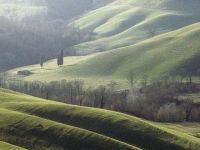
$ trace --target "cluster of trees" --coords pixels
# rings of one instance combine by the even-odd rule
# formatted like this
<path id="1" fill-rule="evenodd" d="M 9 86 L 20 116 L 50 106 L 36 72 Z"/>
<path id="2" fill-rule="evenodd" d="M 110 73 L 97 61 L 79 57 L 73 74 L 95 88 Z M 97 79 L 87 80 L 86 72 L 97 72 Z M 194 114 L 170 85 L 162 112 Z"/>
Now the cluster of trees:
<path id="1" fill-rule="evenodd" d="M 103 108 L 115 110 L 120 110 L 120 106 L 121 107 L 124 100 L 127 97 L 128 91 L 121 91 L 117 92 L 115 91 L 117 84 L 113 81 L 109 84 L 106 86 L 100 86 L 95 88 L 89 87 L 87 89 L 83 81 L 79 80 L 71 81 L 61 80 L 63 81 L 54 81 L 47 83 L 35 81 L 36 82 L 29 82 L 15 79 L 7 81 L 9 80 L 1 78 L 0 79 L 0 84 L 2 87 L 28 94 L 46 99 L 49 99 L 71 104 L 100 108 Z"/>
<path id="2" fill-rule="evenodd" d="M 184 101 L 179 101 L 179 95 L 184 93 L 193 92 L 199 92 L 199 85 L 192 83 L 187 82 L 166 80 L 164 81 L 154 81 L 150 82 L 145 80 L 141 82 L 140 88 L 134 86 L 136 82 L 132 82 L 131 89 L 129 90 L 122 90 L 118 91 L 116 90 L 118 85 L 115 81 L 111 81 L 108 85 L 104 86 L 100 86 L 95 88 L 90 87 L 86 87 L 83 81 L 79 80 L 71 81 L 61 80 L 63 81 L 53 81 L 48 83 L 40 82 L 30 82 L 18 80 L 9 80 L 5 79 L 2 74 L 0 80 L 0 84 L 2 87 L 25 93 L 46 99 L 50 99 L 60 101 L 60 102 L 78 105 L 85 106 L 114 110 L 131 114 L 147 119 L 156 121 L 169 122 L 196 121 L 200 121 L 200 104 L 196 104 L 192 102 L 192 99 L 188 97 L 188 99 Z"/>
<path id="3" fill-rule="evenodd" d="M 199 92 L 199 85 L 194 83 L 178 81 L 166 80 L 162 81 L 154 81 L 151 83 L 147 85 L 148 84 L 142 84 L 144 85 L 140 88 L 134 88 L 130 93 L 128 99 L 128 106 L 125 111 L 129 111 L 128 112 L 147 119 L 158 121 L 176 122 L 185 121 L 200 121 L 200 104 L 194 104 L 192 98 L 188 97 L 183 101 L 181 101 L 178 96 L 187 93 L 194 93 Z"/>

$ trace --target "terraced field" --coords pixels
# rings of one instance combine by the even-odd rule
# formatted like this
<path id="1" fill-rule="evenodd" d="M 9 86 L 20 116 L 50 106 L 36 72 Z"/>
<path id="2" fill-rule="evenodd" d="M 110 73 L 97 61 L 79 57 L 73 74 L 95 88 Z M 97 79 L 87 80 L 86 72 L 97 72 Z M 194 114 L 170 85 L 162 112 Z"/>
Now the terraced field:
<path id="1" fill-rule="evenodd" d="M 186 150 L 184 149 L 196 150 L 200 148 L 200 139 L 187 133 L 183 133 L 167 127 L 163 125 L 147 121 L 121 113 L 105 110 L 68 105 L 56 102 L 41 99 L 7 90 L 0 89 L 0 141 L 5 141 L 0 143 L 0 148 L 7 149 L 14 147 L 5 143 L 6 142 L 28 149 L 54 149 L 59 150 L 63 149 L 72 150 L 76 149 L 77 150 L 108 150 L 113 149 L 118 150 L 140 150 L 138 149 L 157 150 L 161 149 L 164 150 Z"/>

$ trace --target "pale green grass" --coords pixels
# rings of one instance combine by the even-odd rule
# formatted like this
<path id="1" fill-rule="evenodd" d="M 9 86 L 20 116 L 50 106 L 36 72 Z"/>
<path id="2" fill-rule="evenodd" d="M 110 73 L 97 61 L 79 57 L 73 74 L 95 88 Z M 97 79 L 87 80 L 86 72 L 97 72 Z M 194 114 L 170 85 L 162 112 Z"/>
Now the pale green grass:
<path id="1" fill-rule="evenodd" d="M 134 117 L 124 114 L 106 110 L 68 105 L 56 102 L 44 100 L 22 94 L 0 89 L 0 100 L 1 104 L 0 109 L 0 126 L 1 130 L 0 139 L 23 147 L 36 149 L 39 147 L 45 149 L 54 148 L 61 149 L 64 147 L 80 149 L 84 145 L 89 149 L 111 149 L 118 149 L 122 150 L 129 149 L 138 149 L 133 146 L 135 146 L 146 149 L 179 150 L 183 150 L 188 149 L 195 150 L 200 148 L 200 139 L 196 137 L 192 132 L 180 132 L 171 128 L 164 124 L 159 124 Z M 2 136 L 6 134 L 8 136 Z M 195 125 L 198 127 L 199 124 Z"/>
<path id="2" fill-rule="evenodd" d="M 4 142 L 0 141 L 0 150 L 24 150 L 26 149 L 16 146 L 15 146 L 11 144 Z"/>
<path id="3" fill-rule="evenodd" d="M 77 45 L 74 49 L 79 51 L 80 54 L 85 54 L 92 53 L 98 51 L 105 51 L 120 47 L 129 46 L 136 43 L 160 34 L 175 30 L 199 21 L 200 19 L 200 10 L 199 8 L 200 2 L 195 0 L 191 2 L 185 1 L 177 2 L 170 0 L 150 0 L 130 0 L 126 1 L 116 0 L 115 2 L 110 4 L 106 6 L 90 12 L 81 17 L 77 20 L 72 23 L 76 26 L 80 27 L 80 29 L 87 29 L 93 31 L 94 35 L 92 40 L 88 42 Z"/>
<path id="4" fill-rule="evenodd" d="M 98 27 L 93 31 L 100 36 L 107 35 L 111 35 L 119 33 L 125 30 L 130 27 L 134 26 L 135 25 L 145 18 L 149 15 L 151 11 L 149 10 L 139 8 L 135 7 L 137 8 L 129 8 L 128 10 L 124 11 L 121 13 L 108 20 L 106 23 Z"/>
<path id="5" fill-rule="evenodd" d="M 94 10 L 88 13 L 89 14 L 80 18 L 82 19 L 75 20 L 73 23 L 75 26 L 80 28 L 81 29 L 89 29 L 98 27 L 100 25 L 109 19 L 116 14 L 117 14 L 125 10 L 127 8 L 124 6 L 109 6 L 111 5 L 100 8 L 96 10 Z M 96 18 L 97 16 L 98 18 L 98 19 Z"/>
<path id="6" fill-rule="evenodd" d="M 135 147 L 126 143 L 96 133 L 91 131 L 80 128 L 57 122 L 53 121 L 49 118 L 46 119 L 34 116 L 30 114 L 32 110 L 31 106 L 36 104 L 39 109 L 40 106 L 51 105 L 64 106 L 64 104 L 44 100 L 30 96 L 13 92 L 0 89 L 0 99 L 1 103 L 0 112 L 0 139 L 5 141 L 10 142 L 25 148 L 30 149 L 57 149 L 55 150 L 64 149 L 79 149 L 81 150 L 83 146 L 89 150 L 96 149 L 102 150 L 101 149 L 109 150 L 112 149 L 116 149 L 123 150 L 121 149 L 134 150 L 140 150 Z M 22 113 L 18 112 L 22 106 L 30 106 L 29 111 L 30 116 L 28 113 Z M 2 143 L 2 147 L 6 148 Z"/>
<path id="7" fill-rule="evenodd" d="M 194 103 L 200 103 L 200 93 L 193 93 L 189 94 L 184 94 L 179 96 L 180 101 L 181 100 L 185 100 L 183 101 L 187 100 L 190 100 Z"/>
<path id="8" fill-rule="evenodd" d="M 173 130 L 179 131 L 183 133 L 184 133 L 200 138 L 200 123 L 186 123 L 174 124 L 166 123 L 164 124 L 160 124 L 163 125 L 165 127 L 166 127 Z"/>
<path id="9" fill-rule="evenodd" d="M 10 73 L 16 74 L 17 71 L 22 70 L 29 70 L 35 74 L 25 77 L 26 80 L 37 80 L 42 81 L 63 80 L 61 79 L 72 80 L 79 79 L 85 81 L 87 85 L 91 86 L 100 85 L 104 85 L 108 83 L 112 80 L 115 80 L 119 83 L 120 87 L 128 87 L 127 77 L 131 70 L 134 74 L 134 78 L 137 80 L 147 76 L 149 79 L 156 78 L 162 78 L 166 76 L 170 76 L 174 70 L 179 71 L 181 65 L 189 60 L 192 60 L 194 56 L 200 52 L 200 41 L 200 23 L 197 23 L 178 30 L 149 39 L 134 45 L 113 50 L 106 52 L 93 54 L 87 56 L 65 57 L 65 65 L 62 67 L 56 67 L 56 60 L 49 61 L 44 64 L 44 69 L 42 69 L 37 65 L 29 66 L 15 69 L 10 71 Z"/>
<path id="10" fill-rule="evenodd" d="M 1 114 L 0 115 L 1 129 L 5 136 L 1 136 L 0 138 L 6 141 L 12 142 L 28 148 L 29 149 L 61 149 L 65 148 L 66 149 L 82 149 L 83 146 L 88 149 L 92 149 L 95 148 L 100 150 L 103 149 L 108 150 L 112 148 L 119 149 L 136 150 L 137 148 L 127 144 L 93 132 L 79 128 L 59 123 L 42 118 L 13 111 L 5 109 L 0 109 Z M 24 135 L 20 138 L 21 133 Z M 15 139 L 16 138 L 19 140 L 15 141 Z M 10 130 L 10 134 L 5 132 L 9 132 Z M 44 136 L 39 136 L 42 135 Z"/>

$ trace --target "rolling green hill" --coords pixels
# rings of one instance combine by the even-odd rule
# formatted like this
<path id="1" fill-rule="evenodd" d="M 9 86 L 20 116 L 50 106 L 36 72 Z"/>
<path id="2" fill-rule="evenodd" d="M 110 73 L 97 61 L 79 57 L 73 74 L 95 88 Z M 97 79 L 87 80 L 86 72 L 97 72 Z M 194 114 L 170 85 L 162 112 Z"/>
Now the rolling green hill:
<path id="1" fill-rule="evenodd" d="M 26 150 L 24 148 L 18 147 L 4 142 L 0 141 L 0 150 Z"/>
<path id="2" fill-rule="evenodd" d="M 74 47 L 78 54 L 85 54 L 92 53 L 98 51 L 104 51 L 126 46 L 129 46 L 136 43 L 160 34 L 175 30 L 180 28 L 200 21 L 200 1 L 196 0 L 180 0 L 176 1 L 172 0 L 125 0 L 127 1 L 119 0 L 115 0 L 114 2 L 98 9 L 92 11 L 83 16 L 79 19 L 74 21 L 72 24 L 78 27 L 82 30 L 89 30 L 93 32 L 92 40 L 88 42 L 82 43 Z"/>
<path id="3" fill-rule="evenodd" d="M 57 150 L 65 149 L 69 150 L 74 149 L 79 150 L 99 150 L 116 149 L 123 150 L 135 150 L 144 149 L 151 150 L 156 149 L 169 150 L 195 150 L 200 148 L 200 139 L 192 135 L 172 129 L 166 125 L 154 123 L 124 114 L 106 110 L 68 105 L 56 102 L 41 99 L 7 90 L 0 89 L 0 100 L 1 104 L 0 109 L 0 140 L 29 149 L 59 149 Z M 8 146 L 1 143 L 0 142 L 0 146 Z"/>
<path id="4" fill-rule="evenodd" d="M 69 47 L 78 42 L 76 39 L 77 37 L 77 31 L 67 25 L 72 19 L 84 14 L 90 10 L 96 9 L 102 6 L 111 2 L 113 0 L 60 0 L 58 4 L 58 0 L 0 0 L 0 71 L 4 71 L 13 68 L 37 63 L 42 55 L 45 55 L 45 58 L 49 60 L 56 57 L 58 52 L 62 49 Z"/>
<path id="5" fill-rule="evenodd" d="M 132 70 L 136 79 L 140 79 L 144 77 L 153 78 L 161 78 L 172 74 L 176 76 L 180 74 L 182 70 L 188 71 L 188 69 L 193 68 L 193 70 L 198 70 L 193 75 L 198 75 L 199 66 L 200 50 L 200 22 L 192 25 L 182 28 L 178 30 L 157 36 L 134 45 L 121 48 L 105 52 L 85 56 L 65 57 L 65 65 L 61 67 L 56 67 L 56 60 L 52 60 L 44 64 L 44 68 L 42 69 L 37 65 L 29 66 L 15 69 L 10 71 L 12 73 L 16 75 L 17 72 L 21 70 L 30 70 L 33 74 L 24 78 L 30 80 L 34 80 L 47 81 L 67 79 L 67 80 L 82 79 L 90 85 L 106 84 L 111 80 L 115 80 L 119 82 L 121 86 L 125 86 L 127 77 Z"/>

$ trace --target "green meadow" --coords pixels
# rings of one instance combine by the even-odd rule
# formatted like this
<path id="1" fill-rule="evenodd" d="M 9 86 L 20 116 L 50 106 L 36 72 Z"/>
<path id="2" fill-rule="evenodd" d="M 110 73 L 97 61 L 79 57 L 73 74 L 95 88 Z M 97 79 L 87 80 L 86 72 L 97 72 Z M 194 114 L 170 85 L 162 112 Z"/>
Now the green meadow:
<path id="1" fill-rule="evenodd" d="M 172 31 L 199 21 L 200 16 L 200 12 L 199 8 L 200 2 L 196 1 L 192 2 L 184 0 L 183 1 L 161 0 L 129 0 L 125 1 L 121 0 L 117 0 L 112 3 L 103 7 L 94 10 L 89 12 L 77 19 L 71 23 L 82 30 L 89 30 L 93 32 L 92 40 L 79 44 L 73 48 L 81 54 L 85 54 L 92 53 L 98 51 L 105 51 L 118 48 L 132 45 L 139 42 L 153 37 L 158 35 Z"/>
<path id="2" fill-rule="evenodd" d="M 36 15 L 19 20 L 12 19 L 12 15 L 21 14 L 21 9 L 8 13 L 0 25 L 0 29 L 2 44 L 1 48 L 3 67 L 15 68 L 2 73 L 0 71 L 0 150 L 123 150 L 200 150 L 200 123 L 191 121 L 199 121 L 200 84 L 200 0 L 194 0 L 139 0 L 115 0 L 111 2 L 87 1 L 84 7 L 80 4 L 81 10 L 85 10 L 73 19 L 65 20 L 63 7 L 46 2 L 36 3 L 31 0 L 27 2 L 19 0 L 16 4 L 12 2 L 11 7 L 16 8 L 30 4 L 39 5 L 45 11 L 44 16 Z M 20 44 L 20 33 L 24 34 Z M 7 27 L 14 30 L 7 33 Z M 23 53 L 27 48 L 31 53 Z M 51 8 L 60 12 L 51 12 Z M 23 94 L 28 93 L 39 97 Z M 11 91 L 2 87 L 16 90 Z M 26 15 L 30 13 L 27 8 Z M 13 25 L 15 20 L 17 28 Z M 48 3 L 48 8 L 43 4 Z M 156 122 L 149 120 L 164 121 Z M 31 62 L 38 62 L 38 65 Z M 46 58 L 55 58 L 50 60 Z M 14 66 L 23 66 L 17 68 Z M 72 105 L 78 104 L 83 106 Z M 22 91 L 22 93 L 14 91 Z M 149 118 L 147 120 L 141 118 Z"/>
<path id="3" fill-rule="evenodd" d="M 115 80 L 119 83 L 120 87 L 127 87 L 128 85 L 127 79 L 131 71 L 134 73 L 134 79 L 139 80 L 144 78 L 153 79 L 157 79 L 164 78 L 168 76 L 172 76 L 176 77 L 180 75 L 180 71 L 184 69 L 187 70 L 188 68 L 182 67 L 189 62 L 193 62 L 193 64 L 198 70 L 199 65 L 198 61 L 193 61 L 198 59 L 200 51 L 199 47 L 200 47 L 199 39 L 200 37 L 200 24 L 197 23 L 192 25 L 185 27 L 175 31 L 160 35 L 155 37 L 138 43 L 133 45 L 108 51 L 107 52 L 97 53 L 85 56 L 69 56 L 64 59 L 65 64 L 61 67 L 57 66 L 56 60 L 51 60 L 44 63 L 44 68 L 40 68 L 39 64 L 14 69 L 8 72 L 16 75 L 18 71 L 28 70 L 33 73 L 32 75 L 23 77 L 23 79 L 31 81 L 37 80 L 40 81 L 45 81 L 60 80 L 64 79 L 69 80 L 84 80 L 87 85 L 91 86 L 100 85 L 104 85 L 108 84 L 111 80 Z M 199 78 L 194 76 L 195 80 L 199 80 Z"/>
<path id="4" fill-rule="evenodd" d="M 155 123 L 121 113 L 112 111 L 63 104 L 61 103 L 50 101 L 6 90 L 0 89 L 0 99 L 1 105 L 0 112 L 0 140 L 21 147 L 28 149 L 73 149 L 80 150 L 105 149 L 134 150 L 145 149 L 152 150 L 150 149 L 175 150 L 182 150 L 187 149 L 196 150 L 200 148 L 200 140 L 197 135 L 200 130 L 191 130 L 194 132 L 181 132 L 171 125 Z M 2 142 L 0 146 L 5 149 L 13 146 Z M 186 126 L 184 127 L 189 131 L 190 131 L 190 127 Z M 196 124 L 197 128 L 200 126 Z"/>

